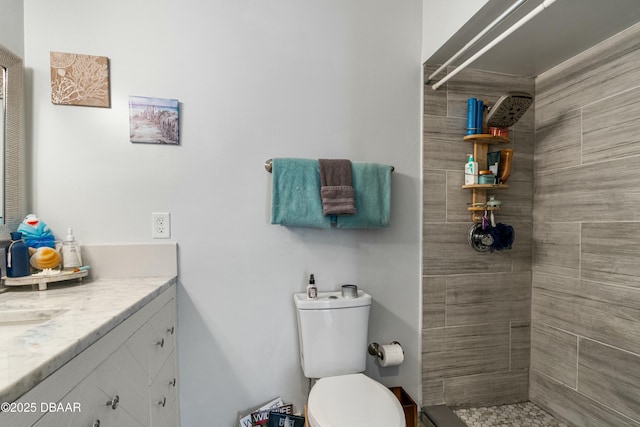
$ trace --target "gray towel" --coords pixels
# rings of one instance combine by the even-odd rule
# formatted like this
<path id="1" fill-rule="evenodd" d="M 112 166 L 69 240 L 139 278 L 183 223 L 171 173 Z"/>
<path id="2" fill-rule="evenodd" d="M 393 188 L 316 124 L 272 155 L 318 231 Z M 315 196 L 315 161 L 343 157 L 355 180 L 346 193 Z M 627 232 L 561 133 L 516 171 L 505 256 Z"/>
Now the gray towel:
<path id="1" fill-rule="evenodd" d="M 323 215 L 352 215 L 356 213 L 355 200 L 355 193 L 352 184 L 352 174 L 351 161 L 344 159 L 319 159 L 321 190 L 321 198 L 323 210 Z"/>

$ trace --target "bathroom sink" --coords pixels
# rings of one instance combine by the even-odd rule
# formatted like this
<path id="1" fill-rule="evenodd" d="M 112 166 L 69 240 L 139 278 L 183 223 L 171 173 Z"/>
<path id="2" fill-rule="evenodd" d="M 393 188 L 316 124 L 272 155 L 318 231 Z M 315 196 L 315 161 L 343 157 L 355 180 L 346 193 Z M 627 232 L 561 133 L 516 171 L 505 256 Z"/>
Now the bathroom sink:
<path id="1" fill-rule="evenodd" d="M 15 337 L 48 321 L 68 311 L 62 308 L 13 308 L 11 309 L 0 309 L 0 341 Z"/>

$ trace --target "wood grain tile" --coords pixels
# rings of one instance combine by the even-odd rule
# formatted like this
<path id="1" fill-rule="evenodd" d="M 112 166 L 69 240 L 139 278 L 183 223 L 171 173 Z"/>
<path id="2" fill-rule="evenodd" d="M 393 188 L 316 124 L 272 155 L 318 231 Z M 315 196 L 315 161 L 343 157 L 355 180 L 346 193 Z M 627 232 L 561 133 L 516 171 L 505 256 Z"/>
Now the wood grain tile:
<path id="1" fill-rule="evenodd" d="M 423 223 L 423 273 L 426 275 L 473 274 L 491 272 L 510 272 L 512 267 L 512 256 L 509 251 L 495 252 L 476 252 L 468 245 L 468 232 L 471 226 L 471 222 L 465 223 L 439 224 Z"/>
<path id="2" fill-rule="evenodd" d="M 423 340 L 426 344 L 423 348 L 423 379 L 431 380 L 491 372 L 498 372 L 508 370 L 509 364 L 509 327 L 507 323 L 489 324 L 431 329 L 423 329 Z"/>
<path id="3" fill-rule="evenodd" d="M 545 122 L 540 122 L 536 127 L 536 137 L 534 162 L 535 172 L 542 173 L 547 170 L 581 165 L 582 134 L 581 133 L 582 118 L 580 110 L 574 110 Z"/>
<path id="4" fill-rule="evenodd" d="M 467 68 L 448 81 L 448 85 L 449 107 L 448 105 L 449 116 L 466 118 L 467 114 L 467 102 L 468 98 L 474 98 L 481 99 L 487 104 L 493 105 L 500 97 L 508 92 L 518 91 L 522 91 L 534 94 L 534 80 L 529 77 L 518 76 L 475 70 L 471 68 Z M 531 107 L 531 113 L 530 120 L 532 119 L 533 111 L 533 107 Z M 527 120 L 524 116 L 521 121 Z"/>
<path id="5" fill-rule="evenodd" d="M 528 369 L 530 365 L 531 343 L 531 329 L 530 322 L 512 321 L 510 324 L 510 370 L 515 370 Z"/>
<path id="6" fill-rule="evenodd" d="M 640 176 L 637 172 L 640 168 L 640 155 L 622 159 L 577 167 L 550 171 L 536 175 L 534 186 L 534 201 L 536 220 L 543 222 L 587 222 L 595 220 L 601 221 L 640 221 L 640 190 Z"/>
<path id="7" fill-rule="evenodd" d="M 640 87 L 586 106 L 583 110 L 583 162 L 588 163 L 625 157 L 640 154 L 640 111 Z"/>
<path id="8" fill-rule="evenodd" d="M 462 118 L 455 118 L 426 115 L 424 119 L 424 132 L 423 136 L 424 152 L 423 167 L 428 170 L 464 170 L 464 165 L 467 159 L 466 154 L 470 153 L 471 144 L 463 141 L 465 135 L 466 119 Z"/>
<path id="9" fill-rule="evenodd" d="M 446 211 L 447 217 L 447 222 L 457 222 L 470 223 L 471 219 L 471 215 L 467 208 L 472 199 L 472 191 L 467 189 L 462 189 L 462 185 L 464 185 L 464 171 L 447 171 L 446 203 L 447 207 Z"/>
<path id="10" fill-rule="evenodd" d="M 578 391 L 586 396 L 598 401 L 606 402 L 607 406 L 635 420 L 640 421 L 640 374 L 640 355 L 627 352 L 586 339 L 580 339 L 579 348 L 578 379 Z"/>
<path id="11" fill-rule="evenodd" d="M 574 389 L 577 384 L 577 375 L 578 339 L 576 335 L 570 334 L 563 331 L 540 324 L 534 323 L 531 336 L 531 368 L 536 370 Z"/>
<path id="12" fill-rule="evenodd" d="M 570 223 L 538 222 L 534 227 L 533 236 L 534 240 L 533 245 L 533 266 L 534 270 L 549 274 L 576 277 L 580 274 L 580 232 L 581 228 L 579 223 Z"/>
<path id="13" fill-rule="evenodd" d="M 423 328 L 430 328 L 445 327 L 445 307 L 446 285 L 446 277 L 442 276 L 423 276 Z"/>
<path id="14" fill-rule="evenodd" d="M 530 400 L 550 413 L 559 418 L 567 421 L 573 425 L 578 426 L 603 427 L 639 427 L 640 423 L 634 421 L 556 381 L 532 369 L 531 375 Z"/>
<path id="15" fill-rule="evenodd" d="M 640 48 L 640 40 L 638 26 L 636 25 L 608 39 L 591 49 L 542 74 L 536 78 L 536 105 L 535 120 L 543 122 L 571 111 L 608 96 L 616 94 L 624 90 L 629 86 L 629 82 L 637 82 L 640 78 L 640 57 L 637 53 Z"/>
<path id="16" fill-rule="evenodd" d="M 619 223 L 583 223 L 581 237 L 582 242 L 581 251 L 581 261 L 582 278 L 609 283 L 640 288 L 640 265 L 638 261 L 640 236 L 640 223 L 617 222 Z"/>
<path id="17" fill-rule="evenodd" d="M 435 380 L 431 381 L 427 380 L 423 380 L 422 385 L 422 397 L 423 399 L 422 406 L 426 406 L 439 405 L 444 403 L 444 384 L 443 380 Z"/>
<path id="18" fill-rule="evenodd" d="M 446 171 L 436 170 L 425 170 L 423 173 L 423 209 L 424 221 L 429 222 L 446 222 L 446 204 L 447 198 L 446 175 Z"/>
<path id="19" fill-rule="evenodd" d="M 528 400 L 528 391 L 529 375 L 527 370 L 518 371 L 502 372 L 492 374 L 485 374 L 459 377 L 445 380 L 445 404 L 456 407 L 487 406 L 523 402 Z"/>
<path id="20" fill-rule="evenodd" d="M 632 288 L 609 285 L 573 278 L 541 274 L 536 272 L 533 277 L 532 314 L 533 324 L 543 324 L 640 354 L 640 290 Z"/>
<path id="21" fill-rule="evenodd" d="M 492 323 L 516 321 L 528 321 L 530 317 L 530 292 L 531 276 L 529 272 L 523 273 L 497 273 L 478 275 L 462 275 L 452 276 L 447 279 L 446 296 L 446 326 L 472 325 L 482 323 Z"/>
<path id="22" fill-rule="evenodd" d="M 431 86 L 425 85 L 423 100 L 424 100 L 423 113 L 427 115 L 443 116 L 447 116 L 447 89 L 446 84 L 438 90 L 434 92 Z M 424 73 L 424 81 L 426 82 L 429 76 L 440 67 L 436 65 L 426 65 L 423 67 Z M 446 69 L 441 75 L 446 76 Z M 441 78 L 439 74 L 436 79 Z"/>

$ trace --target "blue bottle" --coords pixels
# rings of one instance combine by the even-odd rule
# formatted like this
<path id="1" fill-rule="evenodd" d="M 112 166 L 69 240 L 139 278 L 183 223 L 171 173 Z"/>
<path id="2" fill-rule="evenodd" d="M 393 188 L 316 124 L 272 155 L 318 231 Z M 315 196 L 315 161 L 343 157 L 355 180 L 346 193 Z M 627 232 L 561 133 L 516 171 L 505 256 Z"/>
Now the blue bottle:
<path id="1" fill-rule="evenodd" d="M 467 115 L 467 135 L 472 135 L 477 133 L 477 127 L 476 123 L 477 119 L 477 98 L 468 98 Z"/>
<path id="2" fill-rule="evenodd" d="M 11 232 L 11 244 L 5 249 L 7 277 L 19 277 L 28 276 L 30 273 L 30 269 L 28 248 L 22 239 L 22 233 L 18 232 Z"/>

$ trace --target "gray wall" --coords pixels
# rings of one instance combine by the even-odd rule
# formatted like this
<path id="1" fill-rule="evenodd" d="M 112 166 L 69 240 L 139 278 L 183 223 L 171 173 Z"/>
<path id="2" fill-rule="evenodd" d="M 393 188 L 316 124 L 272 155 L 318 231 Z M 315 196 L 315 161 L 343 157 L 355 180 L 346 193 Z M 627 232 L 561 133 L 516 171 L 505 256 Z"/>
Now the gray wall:
<path id="1" fill-rule="evenodd" d="M 533 285 L 531 382 L 531 399 L 553 413 L 578 425 L 640 425 L 640 249 L 640 41 L 640 27 L 636 26 L 579 55 L 536 79 L 536 122 Z"/>
<path id="2" fill-rule="evenodd" d="M 423 312 L 422 349 L 423 405 L 446 404 L 454 406 L 463 406 L 508 403 L 527 400 L 528 394 L 531 284 L 533 141 L 534 112 L 532 107 L 512 130 L 509 145 L 492 148 L 488 151 L 511 147 L 515 151 L 512 177 L 509 181 L 510 188 L 492 193 L 505 205 L 496 215 L 497 220 L 514 226 L 516 234 L 513 250 L 497 253 L 477 253 L 467 244 L 467 234 L 472 222 L 466 205 L 471 201 L 471 190 L 462 189 L 464 165 L 467 153 L 473 152 L 472 144 L 463 141 L 466 124 L 466 99 L 474 97 L 493 103 L 505 92 L 519 90 L 534 93 L 534 79 L 469 70 L 465 70 L 437 91 L 424 87 L 424 148 L 423 171 L 424 175 L 423 258 Z M 424 74 L 429 75 L 435 67 L 426 66 Z"/>
<path id="3" fill-rule="evenodd" d="M 173 2 L 114 0 L 106 2 L 78 0 L 30 0 L 25 3 L 25 62 L 33 87 L 29 103 L 32 159 L 33 208 L 57 234 L 71 227 L 81 244 L 138 243 L 151 242 L 151 212 L 171 212 L 171 238 L 179 245 L 178 338 L 182 426 L 238 426 L 238 416 L 279 395 L 302 409 L 308 387 L 300 367 L 296 319 L 292 293 L 304 291 L 310 272 L 315 274 L 320 292 L 338 289 L 343 283 L 355 283 L 373 296 L 369 340 L 384 343 L 399 340 L 406 351 L 403 366 L 381 369 L 370 356 L 366 373 L 388 386 L 401 385 L 418 401 L 420 386 L 420 163 L 421 1 L 369 0 L 256 1 L 188 0 Z M 341 158 L 393 164 L 391 228 L 376 230 L 322 230 L 289 228 L 270 224 L 272 174 L 265 172 L 264 161 L 273 157 Z M 51 105 L 49 51 L 109 56 L 112 107 L 108 109 Z M 129 143 L 128 95 L 179 99 L 180 103 L 180 146 Z"/>

